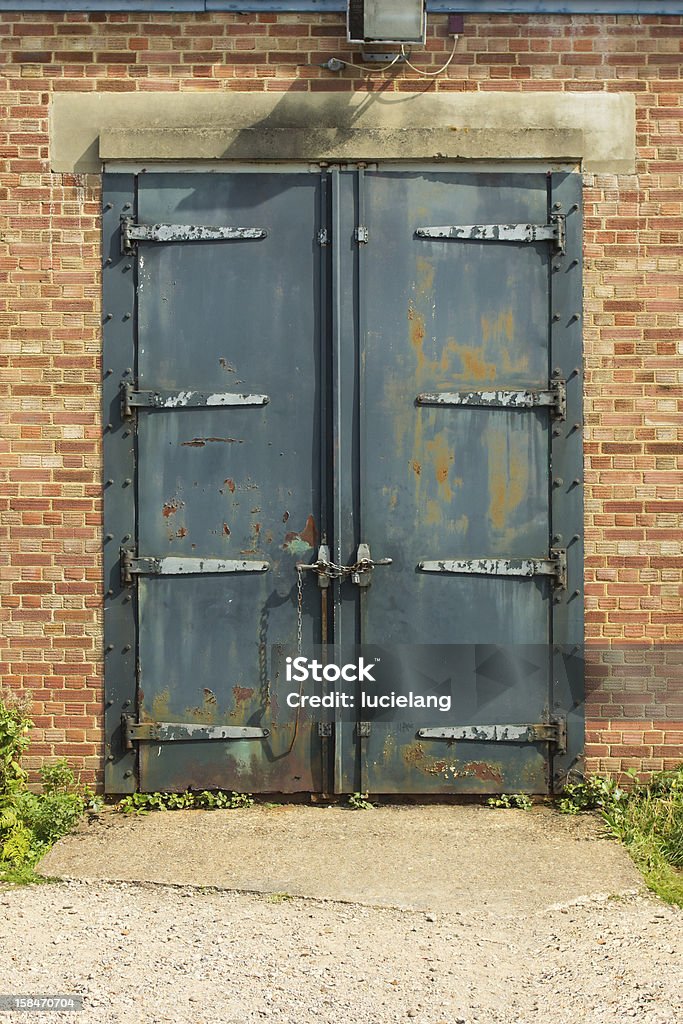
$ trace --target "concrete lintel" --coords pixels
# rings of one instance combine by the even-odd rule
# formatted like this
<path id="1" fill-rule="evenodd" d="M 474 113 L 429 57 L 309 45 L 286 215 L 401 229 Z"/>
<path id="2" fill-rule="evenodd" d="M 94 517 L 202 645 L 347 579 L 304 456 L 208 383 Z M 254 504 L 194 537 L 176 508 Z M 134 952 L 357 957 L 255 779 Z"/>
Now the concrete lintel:
<path id="1" fill-rule="evenodd" d="M 255 128 L 224 130 L 177 128 L 163 129 L 123 129 L 104 131 L 100 136 L 99 152 L 101 160 L 146 160 L 153 154 L 155 160 L 274 160 L 353 160 L 401 159 L 412 160 L 533 159 L 580 160 L 584 147 L 583 131 L 567 129 L 539 129 L 501 130 L 492 137 L 492 132 L 483 129 L 429 128 L 390 129 L 369 127 L 365 129 L 309 128 Z"/>
<path id="2" fill-rule="evenodd" d="M 239 94 L 166 93 L 140 94 L 64 93 L 53 96 L 51 115 L 51 166 L 57 172 L 98 173 L 104 159 L 168 160 L 175 159 L 260 159 L 283 160 L 352 159 L 580 159 L 585 170 L 600 173 L 633 173 L 635 166 L 635 100 L 633 94 L 581 93 L 486 93 L 318 94 Z"/>

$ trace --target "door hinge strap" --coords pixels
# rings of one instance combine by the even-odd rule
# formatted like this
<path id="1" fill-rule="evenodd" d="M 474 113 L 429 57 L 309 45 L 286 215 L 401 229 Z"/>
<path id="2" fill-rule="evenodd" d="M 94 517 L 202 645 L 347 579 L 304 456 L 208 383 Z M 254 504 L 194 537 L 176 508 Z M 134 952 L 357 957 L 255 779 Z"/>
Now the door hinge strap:
<path id="1" fill-rule="evenodd" d="M 566 751 L 566 718 L 557 718 L 550 722 L 525 724 L 471 725 L 419 729 L 417 734 L 420 739 L 429 739 L 457 741 L 519 743 L 548 742 L 554 744 L 559 752 Z"/>
<path id="2" fill-rule="evenodd" d="M 541 575 L 553 576 L 555 589 L 566 589 L 567 579 L 567 568 L 566 549 L 552 548 L 548 559 L 532 558 L 478 558 L 459 560 L 445 560 L 421 561 L 418 565 L 418 569 L 425 572 L 499 576 L 530 577 Z"/>
<path id="3" fill-rule="evenodd" d="M 358 225 L 355 230 L 355 239 L 357 243 L 362 244 L 367 244 L 369 240 L 369 232 L 367 226 L 363 225 Z"/>
<path id="4" fill-rule="evenodd" d="M 552 214 L 547 224 L 527 224 L 523 223 L 503 224 L 481 224 L 432 226 L 416 228 L 415 237 L 436 240 L 464 240 L 527 243 L 533 243 L 546 240 L 554 243 L 553 248 L 558 252 L 565 253 L 565 217 L 561 214 Z"/>
<path id="5" fill-rule="evenodd" d="M 140 241 L 158 243 L 231 240 L 257 240 L 267 237 L 266 229 L 251 227 L 230 227 L 164 223 L 148 224 L 136 224 L 132 217 L 121 217 L 121 252 L 129 255 L 135 251 L 136 244 Z"/>
<path id="6" fill-rule="evenodd" d="M 221 740 L 238 740 L 261 739 L 269 735 L 269 729 L 254 727 L 228 726 L 211 726 L 199 724 L 156 722 L 137 723 L 132 716 L 124 715 L 122 719 L 123 743 L 125 749 L 130 750 L 134 742 L 145 740 L 162 742 Z"/>
<path id="7" fill-rule="evenodd" d="M 521 390 L 492 390 L 425 393 L 417 394 L 416 401 L 418 405 L 433 405 L 525 409 L 531 409 L 539 407 L 550 407 L 553 420 L 564 420 L 566 416 L 566 382 L 562 380 L 553 380 L 548 390 L 525 389 Z"/>
<path id="8" fill-rule="evenodd" d="M 123 418 L 131 418 L 134 408 L 148 408 L 160 410 L 167 410 L 204 407 L 228 407 L 261 406 L 268 404 L 269 396 L 261 394 L 244 394 L 196 391 L 190 390 L 173 391 L 153 389 L 137 391 L 130 382 L 124 381 L 121 385 L 121 414 Z"/>
<path id="9" fill-rule="evenodd" d="M 265 561 L 235 559 L 197 558 L 172 556 L 160 558 L 145 556 L 136 556 L 130 551 L 122 548 L 120 559 L 122 585 L 131 585 L 135 576 L 145 575 L 160 576 L 219 574 L 250 572 L 267 572 L 270 564 Z"/>

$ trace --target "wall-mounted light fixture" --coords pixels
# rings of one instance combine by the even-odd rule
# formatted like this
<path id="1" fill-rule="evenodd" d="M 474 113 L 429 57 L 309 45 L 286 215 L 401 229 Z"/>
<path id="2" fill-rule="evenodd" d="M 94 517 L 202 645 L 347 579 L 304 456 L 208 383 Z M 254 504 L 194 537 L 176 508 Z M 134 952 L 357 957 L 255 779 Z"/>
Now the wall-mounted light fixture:
<path id="1" fill-rule="evenodd" d="M 426 40 L 426 6 L 424 0 L 349 0 L 347 11 L 347 37 L 350 42 L 367 44 L 371 43 L 424 44 Z"/>

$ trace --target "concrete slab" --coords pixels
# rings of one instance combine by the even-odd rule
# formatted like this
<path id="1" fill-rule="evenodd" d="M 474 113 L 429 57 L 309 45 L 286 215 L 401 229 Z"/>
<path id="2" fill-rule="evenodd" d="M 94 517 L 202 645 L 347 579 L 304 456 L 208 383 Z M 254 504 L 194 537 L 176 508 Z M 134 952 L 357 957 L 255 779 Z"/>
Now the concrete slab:
<path id="1" fill-rule="evenodd" d="M 592 817 L 566 817 L 546 807 L 529 812 L 491 809 L 479 806 L 387 806 L 364 812 L 338 807 L 279 805 L 229 811 L 175 811 L 128 817 L 110 810 L 59 843 L 40 864 L 41 873 L 64 878 L 141 881 L 290 895 L 379 906 L 429 910 L 485 910 L 508 914 L 640 889 L 643 883 L 623 847 L 603 837 L 599 823 Z"/>
<path id="2" fill-rule="evenodd" d="M 57 93 L 52 97 L 50 116 L 50 163 L 55 172 L 100 173 L 103 159 L 112 160 L 200 160 L 281 160 L 364 159 L 378 160 L 433 159 L 443 160 L 580 159 L 585 172 L 632 174 L 635 169 L 635 95 L 603 92 L 435 93 L 423 92 L 373 95 L 362 93 L 273 94 L 263 93 Z"/>

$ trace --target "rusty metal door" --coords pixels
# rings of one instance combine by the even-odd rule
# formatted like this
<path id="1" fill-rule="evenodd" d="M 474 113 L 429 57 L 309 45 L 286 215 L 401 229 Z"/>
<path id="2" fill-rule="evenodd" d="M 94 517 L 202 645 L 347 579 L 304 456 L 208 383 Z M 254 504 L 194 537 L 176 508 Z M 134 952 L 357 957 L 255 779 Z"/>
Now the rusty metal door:
<path id="1" fill-rule="evenodd" d="M 582 638 L 581 358 L 580 183 L 573 174 L 490 174 L 364 169 L 340 176 L 333 189 L 337 223 L 336 386 L 339 465 L 335 531 L 339 563 L 352 559 L 361 542 L 374 558 L 392 559 L 354 587 L 348 581 L 339 586 L 338 639 L 376 647 L 417 694 L 450 689 L 454 706 L 426 726 L 396 716 L 336 725 L 335 786 L 340 791 L 423 793 L 551 792 L 582 747 L 581 674 L 575 646 Z"/>
<path id="2" fill-rule="evenodd" d="M 113 367 L 106 379 L 111 477 L 107 487 L 109 597 L 107 667 L 112 714 L 108 786 L 119 791 L 136 783 L 145 791 L 217 787 L 242 791 L 321 791 L 324 787 L 321 738 L 273 691 L 267 663 L 271 644 L 297 644 L 295 563 L 317 547 L 321 507 L 321 463 L 324 446 L 321 341 L 324 312 L 321 294 L 322 247 L 316 244 L 323 198 L 320 176 L 302 173 L 147 174 L 124 181 L 118 175 L 109 180 L 106 222 L 110 227 L 106 288 L 105 346 Z M 320 600 L 308 592 L 303 598 L 303 643 L 320 641 Z M 135 694 L 130 694 L 130 668 L 135 676 Z"/>
<path id="3" fill-rule="evenodd" d="M 582 746 L 580 674 L 561 646 L 581 641 L 580 221 L 578 177 L 571 174 L 486 174 L 345 167 L 299 172 L 118 174 L 107 177 L 105 212 L 105 500 L 107 787 L 112 792 L 216 787 L 255 792 L 547 792 Z M 427 691 L 444 671 L 455 698 L 451 715 L 425 724 L 399 718 L 320 723 L 287 707 L 285 680 L 269 664 L 272 645 L 299 651 L 324 642 L 392 651 L 415 692 Z M 365 570 L 336 579 L 295 570 L 322 557 L 344 566 L 365 558 Z"/>

